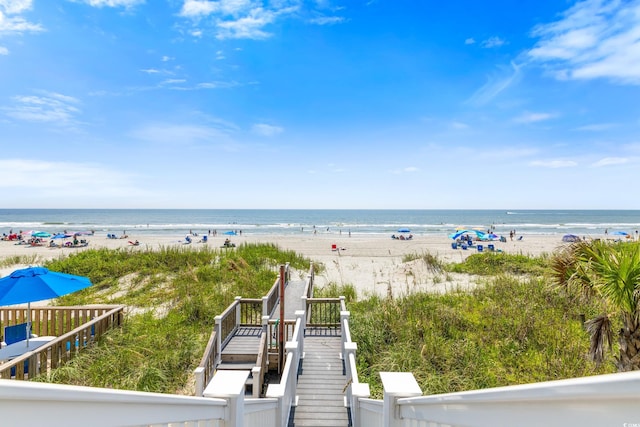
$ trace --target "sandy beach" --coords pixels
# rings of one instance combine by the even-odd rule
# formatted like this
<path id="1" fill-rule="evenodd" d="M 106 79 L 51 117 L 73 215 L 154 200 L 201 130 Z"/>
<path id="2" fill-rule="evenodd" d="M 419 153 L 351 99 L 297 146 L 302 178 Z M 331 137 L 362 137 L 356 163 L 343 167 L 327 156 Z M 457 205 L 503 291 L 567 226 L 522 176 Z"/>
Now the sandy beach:
<path id="1" fill-rule="evenodd" d="M 446 262 L 459 262 L 469 255 L 477 253 L 476 249 L 464 250 L 451 248 L 451 240 L 445 235 L 417 235 L 411 240 L 396 240 L 383 236 L 349 236 L 345 233 L 333 235 L 320 234 L 280 235 L 246 235 L 231 236 L 231 241 L 237 245 L 244 243 L 272 243 L 283 249 L 292 250 L 324 265 L 325 269 L 316 276 L 318 286 L 334 283 L 340 285 L 354 285 L 360 297 L 372 294 L 397 296 L 415 291 L 445 292 L 454 289 L 466 289 L 476 285 L 475 278 L 466 276 L 431 272 L 421 260 L 403 262 L 404 255 L 422 255 L 428 253 Z M 191 245 L 185 245 L 184 241 L 174 236 L 143 236 L 130 235 L 125 239 L 109 239 L 104 235 L 85 236 L 90 245 L 84 248 L 76 248 L 18 245 L 9 241 L 0 241 L 0 259 L 15 256 L 33 256 L 35 264 L 91 248 L 124 248 L 130 250 L 155 249 L 172 245 L 196 248 L 204 246 L 220 247 L 227 236 L 209 237 L 208 243 L 200 243 L 201 236 L 194 236 Z M 513 254 L 536 255 L 553 252 L 563 244 L 559 235 L 526 235 L 523 239 L 504 242 L 492 242 L 497 250 Z M 23 265 L 0 268 L 0 275 L 4 276 Z M 132 246 L 129 241 L 140 241 L 140 246 Z M 335 244 L 338 250 L 331 250 Z M 486 250 L 487 242 L 482 243 Z"/>

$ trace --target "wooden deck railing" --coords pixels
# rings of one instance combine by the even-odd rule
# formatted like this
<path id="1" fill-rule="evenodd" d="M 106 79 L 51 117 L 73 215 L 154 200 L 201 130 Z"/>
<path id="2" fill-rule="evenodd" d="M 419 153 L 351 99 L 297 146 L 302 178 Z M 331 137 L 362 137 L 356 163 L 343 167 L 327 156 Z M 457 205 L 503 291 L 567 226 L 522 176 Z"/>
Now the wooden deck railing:
<path id="1" fill-rule="evenodd" d="M 22 380 L 44 373 L 48 373 L 75 357 L 79 351 L 96 341 L 107 331 L 122 324 L 124 305 L 115 306 L 80 307 L 54 307 L 38 308 L 39 318 L 40 323 L 33 323 L 33 329 L 43 334 L 54 335 L 52 332 L 62 333 L 55 340 L 0 365 L 0 378 Z M 80 325 L 70 330 L 66 329 L 75 325 Z"/>
<path id="2" fill-rule="evenodd" d="M 340 324 L 341 298 L 306 298 L 307 327 L 339 328 Z"/>
<path id="3" fill-rule="evenodd" d="M 303 297 L 309 298 L 313 298 L 314 285 L 315 279 L 315 273 L 314 264 L 310 262 L 309 274 L 308 272 L 305 288 L 303 293 Z"/>
<path id="4" fill-rule="evenodd" d="M 240 318 L 238 322 L 239 326 L 260 326 L 261 324 L 263 299 L 250 299 L 244 298 L 240 300 Z"/>
<path id="5" fill-rule="evenodd" d="M 196 379 L 196 396 L 201 396 L 206 386 L 211 380 L 215 372 L 215 368 L 219 362 L 222 350 L 240 326 L 262 326 L 264 316 L 270 317 L 280 298 L 280 278 L 277 278 L 266 296 L 260 299 L 254 299 L 238 297 L 225 309 L 221 315 L 215 317 L 215 326 L 211 334 L 200 363 L 194 372 Z M 256 362 L 256 367 L 260 368 L 264 362 L 265 368 L 261 370 L 263 376 L 266 372 L 266 360 L 272 352 L 273 344 L 270 338 L 274 336 L 271 324 L 266 327 L 268 333 L 264 338 L 266 353 L 260 356 L 264 361 L 259 358 Z M 285 286 L 289 283 L 290 273 L 289 263 L 285 267 Z M 277 353 L 277 342 L 274 349 Z"/>
<path id="6" fill-rule="evenodd" d="M 27 306 L 14 307 L 8 308 L 6 307 L 0 308 L 0 334 L 2 334 L 5 326 L 9 326 L 26 322 L 30 320 L 32 325 L 32 333 L 41 336 L 59 336 L 97 317 L 110 311 L 117 306 L 111 305 L 95 305 L 90 306 L 55 306 L 31 307 L 31 319 L 26 319 L 28 311 Z"/>

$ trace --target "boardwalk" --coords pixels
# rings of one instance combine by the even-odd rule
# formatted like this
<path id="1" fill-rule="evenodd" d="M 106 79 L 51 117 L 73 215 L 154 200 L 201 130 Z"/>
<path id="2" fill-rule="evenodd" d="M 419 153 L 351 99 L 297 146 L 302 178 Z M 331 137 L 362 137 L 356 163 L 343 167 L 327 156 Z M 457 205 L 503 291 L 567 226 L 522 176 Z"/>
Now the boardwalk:
<path id="1" fill-rule="evenodd" d="M 347 380 L 343 372 L 343 364 L 340 357 L 341 347 L 341 339 L 338 331 L 321 329 L 319 330 L 309 330 L 305 335 L 304 357 L 297 387 L 298 404 L 292 411 L 289 427 L 345 427 L 349 426 L 347 410 L 344 404 L 344 390 Z M 330 333 L 335 335 L 324 335 Z"/>
<path id="2" fill-rule="evenodd" d="M 284 306 L 285 310 L 285 320 L 295 320 L 295 311 L 300 310 L 305 310 L 301 298 L 304 292 L 305 286 L 305 281 L 301 280 L 290 280 L 285 289 L 285 302 Z M 270 318 L 275 319 L 280 319 L 280 306 L 278 301 Z"/>
<path id="3" fill-rule="evenodd" d="M 258 354 L 260 342 L 261 327 L 242 327 L 237 330 L 226 346 L 222 349 L 222 358 L 223 364 L 218 366 L 218 369 L 241 369 L 250 370 L 253 363 Z M 285 289 L 285 320 L 295 320 L 295 311 L 304 309 L 301 298 L 304 291 L 305 285 L 304 281 L 299 280 L 297 281 L 290 281 Z M 278 301 L 271 316 L 272 320 L 279 319 L 280 314 Z"/>

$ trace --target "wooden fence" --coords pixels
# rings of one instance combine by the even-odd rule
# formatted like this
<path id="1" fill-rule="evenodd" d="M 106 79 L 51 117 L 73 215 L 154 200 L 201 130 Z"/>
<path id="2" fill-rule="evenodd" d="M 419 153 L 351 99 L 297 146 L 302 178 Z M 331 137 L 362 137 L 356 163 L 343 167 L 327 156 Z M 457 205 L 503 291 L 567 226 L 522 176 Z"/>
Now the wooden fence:
<path id="1" fill-rule="evenodd" d="M 96 341 L 108 330 L 122 325 L 124 306 L 120 305 L 69 307 L 39 307 L 31 309 L 32 314 L 31 318 L 33 333 L 41 336 L 46 335 L 59 337 L 46 344 L 0 365 L 0 378 L 21 380 L 51 371 L 76 356 L 79 351 Z M 0 310 L 0 320 L 4 326 L 26 322 L 26 308 L 10 309 L 5 308 Z"/>

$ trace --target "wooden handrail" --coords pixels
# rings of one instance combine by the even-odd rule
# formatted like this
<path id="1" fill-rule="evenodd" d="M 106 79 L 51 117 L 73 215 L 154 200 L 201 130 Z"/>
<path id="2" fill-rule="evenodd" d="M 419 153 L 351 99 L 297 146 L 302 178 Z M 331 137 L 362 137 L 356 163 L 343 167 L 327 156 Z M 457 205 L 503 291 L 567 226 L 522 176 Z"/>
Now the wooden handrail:
<path id="1" fill-rule="evenodd" d="M 338 298 L 309 298 L 306 300 L 307 326 L 316 327 L 340 327 L 340 318 L 341 300 Z"/>
<path id="2" fill-rule="evenodd" d="M 124 306 L 110 306 L 111 310 L 92 319 L 65 333 L 48 343 L 32 351 L 15 358 L 10 361 L 0 365 L 0 378 L 21 380 L 25 378 L 25 371 L 27 371 L 30 378 L 42 373 L 48 373 L 52 370 L 62 365 L 72 358 L 85 347 L 98 340 L 106 331 L 122 324 Z M 15 375 L 10 374 L 14 367 Z M 93 307 L 84 307 L 90 310 Z"/>
<path id="3" fill-rule="evenodd" d="M 31 307 L 31 315 L 32 333 L 42 336 L 49 335 L 61 335 L 72 329 L 85 323 L 90 320 L 111 310 L 118 306 L 112 305 L 93 305 L 89 306 L 55 306 Z M 28 310 L 27 306 L 9 307 L 0 308 L 0 334 L 4 333 L 4 327 L 27 322 L 27 316 Z"/>
<path id="4" fill-rule="evenodd" d="M 259 372 L 254 372 L 254 376 L 257 374 L 258 378 L 254 378 L 253 397 L 263 397 L 264 393 L 263 392 L 264 379 L 267 371 L 268 361 L 268 351 L 269 337 L 268 332 L 264 331 L 261 335 L 259 350 L 256 361 L 256 367 L 259 367 Z"/>
<path id="5" fill-rule="evenodd" d="M 262 299 L 248 299 L 242 298 L 240 301 L 240 326 L 261 326 L 262 308 Z"/>
<path id="6" fill-rule="evenodd" d="M 216 362 L 219 351 L 217 347 L 218 342 L 217 337 L 216 330 L 214 329 L 211 334 L 202 358 L 195 372 L 200 372 L 201 378 L 196 380 L 196 396 L 202 396 L 206 386 L 211 380 L 215 372 Z"/>

